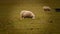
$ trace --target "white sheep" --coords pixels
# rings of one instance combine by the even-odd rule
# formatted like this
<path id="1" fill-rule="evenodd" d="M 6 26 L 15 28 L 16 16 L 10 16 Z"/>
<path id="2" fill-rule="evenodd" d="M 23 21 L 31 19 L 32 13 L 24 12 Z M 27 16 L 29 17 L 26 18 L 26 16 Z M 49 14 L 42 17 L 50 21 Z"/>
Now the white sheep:
<path id="1" fill-rule="evenodd" d="M 25 18 L 30 18 L 35 19 L 35 13 L 34 15 L 31 11 L 23 10 L 20 12 L 20 18 L 21 20 Z"/>
<path id="2" fill-rule="evenodd" d="M 48 6 L 43 6 L 44 11 L 50 11 L 52 9 Z"/>

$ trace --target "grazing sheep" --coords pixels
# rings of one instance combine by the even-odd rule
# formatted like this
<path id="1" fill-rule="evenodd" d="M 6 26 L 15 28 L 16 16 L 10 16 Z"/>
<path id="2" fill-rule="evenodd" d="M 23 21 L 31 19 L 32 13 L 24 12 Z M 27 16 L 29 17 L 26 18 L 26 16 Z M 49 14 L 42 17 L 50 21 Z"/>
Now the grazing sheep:
<path id="1" fill-rule="evenodd" d="M 43 6 L 44 11 L 50 11 L 52 9 L 48 6 Z"/>
<path id="2" fill-rule="evenodd" d="M 35 19 L 35 15 L 30 11 L 25 10 L 21 11 L 20 16 L 20 18 L 21 20 L 25 18 L 30 18 Z"/>

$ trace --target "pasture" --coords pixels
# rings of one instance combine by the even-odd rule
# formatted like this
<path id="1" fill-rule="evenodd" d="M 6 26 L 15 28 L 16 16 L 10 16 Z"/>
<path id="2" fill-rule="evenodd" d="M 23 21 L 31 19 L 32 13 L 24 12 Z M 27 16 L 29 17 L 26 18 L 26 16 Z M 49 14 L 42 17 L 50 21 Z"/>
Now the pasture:
<path id="1" fill-rule="evenodd" d="M 56 0 L 43 0 L 43 1 L 42 0 L 35 0 L 35 1 L 32 1 L 32 0 L 26 0 L 26 1 L 25 0 L 22 1 L 22 0 L 15 0 L 14 2 L 13 0 L 9 0 L 9 1 L 7 0 L 6 1 L 4 0 L 4 1 L 0 1 L 0 34 L 60 34 L 60 12 L 56 12 L 54 9 L 58 7 L 59 8 L 60 6 L 59 4 L 60 3 L 59 0 L 56 1 Z M 32 11 L 36 15 L 36 18 L 34 20 L 29 18 L 25 18 L 26 19 L 20 20 L 20 11 L 22 11 L 22 10 L 29 10 Z M 47 5 L 51 7 L 51 11 L 44 11 L 43 8 L 42 8 L 43 6 Z M 44 2 L 43 1 L 44 1 Z M 51 2 L 52 1 L 52 2 Z"/>

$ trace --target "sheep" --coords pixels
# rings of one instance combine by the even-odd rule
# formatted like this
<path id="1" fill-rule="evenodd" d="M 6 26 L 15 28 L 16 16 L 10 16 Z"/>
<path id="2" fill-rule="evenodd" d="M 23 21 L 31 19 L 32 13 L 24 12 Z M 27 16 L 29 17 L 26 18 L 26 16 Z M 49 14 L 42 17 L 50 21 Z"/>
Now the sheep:
<path id="1" fill-rule="evenodd" d="M 43 6 L 44 11 L 50 11 L 52 9 L 48 6 Z"/>
<path id="2" fill-rule="evenodd" d="M 33 12 L 25 10 L 22 10 L 20 13 L 20 18 L 21 20 L 25 18 L 30 18 L 35 19 L 35 14 Z"/>

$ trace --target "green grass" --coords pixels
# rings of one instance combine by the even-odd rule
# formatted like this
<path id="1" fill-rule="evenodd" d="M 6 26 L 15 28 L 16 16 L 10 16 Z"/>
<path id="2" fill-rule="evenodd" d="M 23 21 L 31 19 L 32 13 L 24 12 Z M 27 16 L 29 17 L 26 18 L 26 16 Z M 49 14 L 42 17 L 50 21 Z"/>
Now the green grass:
<path id="1" fill-rule="evenodd" d="M 23 3 L 20 3 L 19 2 L 15 4 L 15 3 L 13 3 L 13 1 L 11 3 L 10 2 L 9 3 L 8 2 L 6 3 L 6 2 L 2 2 L 2 3 L 0 3 L 1 5 L 0 5 L 0 34 L 60 34 L 60 13 L 59 12 L 55 12 L 54 8 L 59 7 L 59 4 L 57 3 L 58 1 L 52 1 L 52 0 L 48 2 L 46 1 L 46 2 L 42 3 L 42 1 L 39 2 L 39 0 L 37 0 L 37 1 L 35 0 L 35 2 L 34 3 L 32 2 L 32 4 L 30 2 L 27 3 L 25 0 Z M 29 10 L 32 11 L 36 15 L 36 19 L 33 20 L 33 19 L 30 19 L 30 18 L 25 18 L 26 19 L 20 20 L 20 12 L 21 10 Z M 46 12 L 42 9 L 42 6 L 47 5 L 51 6 L 52 9 L 51 11 L 48 11 Z M 53 2 L 56 2 L 57 5 L 55 5 L 55 3 L 53 3 Z M 16 2 L 15 0 L 14 2 Z M 50 21 L 52 21 L 52 23 Z M 52 1 L 52 2 L 51 1 Z M 26 3 L 25 3 L 26 2 Z M 41 3 L 40 2 L 41 2 Z M 53 5 L 54 5 L 54 6 Z"/>

